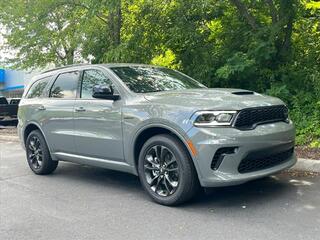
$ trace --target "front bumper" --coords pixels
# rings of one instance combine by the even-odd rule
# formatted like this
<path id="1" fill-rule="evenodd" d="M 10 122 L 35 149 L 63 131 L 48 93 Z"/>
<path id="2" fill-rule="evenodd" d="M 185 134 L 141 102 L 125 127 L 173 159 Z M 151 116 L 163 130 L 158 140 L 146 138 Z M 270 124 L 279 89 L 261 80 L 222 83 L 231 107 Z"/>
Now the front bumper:
<path id="1" fill-rule="evenodd" d="M 187 132 L 188 136 L 197 150 L 197 155 L 193 157 L 194 163 L 198 173 L 200 184 L 204 187 L 210 187 L 227 186 L 241 184 L 251 180 L 270 175 L 285 169 L 289 168 L 295 164 L 297 159 L 294 153 L 289 156 L 283 161 L 278 164 L 274 164 L 269 167 L 244 173 L 240 173 L 238 169 L 241 161 L 249 156 L 252 156 L 255 152 L 266 153 L 270 152 L 274 149 L 279 149 L 280 146 L 285 146 L 294 147 L 295 131 L 292 123 L 279 122 L 259 125 L 253 130 L 244 131 L 233 128 L 200 128 L 194 127 Z M 217 150 L 223 148 L 236 148 L 236 152 L 229 154 L 225 154 L 217 169 L 212 169 L 212 161 Z"/>

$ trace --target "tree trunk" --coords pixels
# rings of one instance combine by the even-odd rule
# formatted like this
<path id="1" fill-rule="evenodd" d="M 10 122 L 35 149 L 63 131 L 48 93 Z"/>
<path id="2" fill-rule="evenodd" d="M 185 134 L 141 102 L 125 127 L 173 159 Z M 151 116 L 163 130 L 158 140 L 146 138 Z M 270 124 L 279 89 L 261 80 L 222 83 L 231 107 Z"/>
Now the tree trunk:
<path id="1" fill-rule="evenodd" d="M 121 41 L 121 34 L 122 20 L 121 3 L 121 1 L 119 0 L 119 3 L 116 10 L 116 19 L 115 36 L 115 45 L 120 45 Z"/>
<path id="2" fill-rule="evenodd" d="M 294 0 L 281 0 L 280 2 L 279 19 L 280 25 L 281 23 L 279 35 L 282 36 L 279 38 L 278 47 L 278 57 L 283 61 L 287 61 L 291 54 L 291 45 L 292 39 L 293 25 L 295 14 L 294 4 Z"/>
<path id="3" fill-rule="evenodd" d="M 255 18 L 251 15 L 244 3 L 240 0 L 230 0 L 231 3 L 236 6 L 241 17 L 243 17 L 251 27 L 253 30 L 257 30 L 258 29 L 258 25 Z"/>
<path id="4" fill-rule="evenodd" d="M 72 65 L 74 62 L 74 53 L 75 53 L 74 49 L 68 49 L 66 52 L 65 61 L 66 59 L 66 64 L 68 65 Z"/>
<path id="5" fill-rule="evenodd" d="M 110 31 L 112 42 L 113 45 L 116 46 L 120 45 L 121 41 L 121 36 L 122 18 L 121 5 L 121 1 L 119 0 L 117 3 L 116 7 L 110 11 L 109 17 L 109 21 Z"/>

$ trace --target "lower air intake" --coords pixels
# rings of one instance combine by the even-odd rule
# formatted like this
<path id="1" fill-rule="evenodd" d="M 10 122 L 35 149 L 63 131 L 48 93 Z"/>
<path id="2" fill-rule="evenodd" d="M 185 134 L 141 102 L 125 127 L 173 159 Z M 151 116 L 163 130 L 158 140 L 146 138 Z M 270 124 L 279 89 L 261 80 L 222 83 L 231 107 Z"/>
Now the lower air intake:
<path id="1" fill-rule="evenodd" d="M 285 162 L 293 155 L 294 149 L 295 148 L 291 148 L 291 149 L 275 154 L 259 158 L 254 157 L 254 154 L 252 154 L 243 159 L 239 165 L 238 168 L 239 173 L 248 173 L 261 170 L 267 169 L 281 164 Z"/>

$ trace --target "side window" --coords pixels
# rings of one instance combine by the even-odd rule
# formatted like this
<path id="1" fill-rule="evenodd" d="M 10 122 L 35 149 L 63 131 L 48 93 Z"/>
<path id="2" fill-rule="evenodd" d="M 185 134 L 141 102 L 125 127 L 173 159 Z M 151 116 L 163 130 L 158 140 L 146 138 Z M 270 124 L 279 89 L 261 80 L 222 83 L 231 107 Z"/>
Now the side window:
<path id="1" fill-rule="evenodd" d="M 83 74 L 81 89 L 81 98 L 88 99 L 92 99 L 93 89 L 94 86 L 97 85 L 108 85 L 112 86 L 115 93 L 118 93 L 118 91 L 116 90 L 114 85 L 110 79 L 104 75 L 101 71 L 97 70 L 85 70 Z"/>
<path id="2" fill-rule="evenodd" d="M 26 98 L 38 98 L 42 95 L 44 90 L 51 78 L 52 77 L 45 77 L 47 78 L 43 78 L 33 83 L 28 92 L 26 96 Z"/>
<path id="3" fill-rule="evenodd" d="M 80 74 L 80 73 L 76 71 L 77 72 L 72 72 L 64 73 L 60 74 L 56 80 L 55 81 L 51 89 L 50 96 L 50 97 L 55 98 L 60 98 L 71 99 L 76 98 L 77 87 Z"/>
<path id="4" fill-rule="evenodd" d="M 0 104 L 8 104 L 8 102 L 6 98 L 4 97 L 0 97 Z"/>

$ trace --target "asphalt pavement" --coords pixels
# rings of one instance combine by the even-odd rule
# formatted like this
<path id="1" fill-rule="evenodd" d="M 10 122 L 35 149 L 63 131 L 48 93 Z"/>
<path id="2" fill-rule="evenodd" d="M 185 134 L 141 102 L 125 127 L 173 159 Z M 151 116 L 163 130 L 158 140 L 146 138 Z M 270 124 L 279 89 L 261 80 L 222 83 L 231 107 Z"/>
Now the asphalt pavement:
<path id="1" fill-rule="evenodd" d="M 165 207 L 152 202 L 143 191 L 137 177 L 127 174 L 108 170 L 60 162 L 58 168 L 54 174 L 46 176 L 37 176 L 30 171 L 27 165 L 24 152 L 17 142 L 0 142 L 0 240 L 25 239 L 29 240 L 42 239 L 69 239 L 140 239 L 223 239 L 250 240 L 286 239 L 320 240 L 320 176 L 299 175 L 284 173 L 244 184 L 240 186 L 210 189 L 207 194 L 200 194 L 193 201 L 178 207 Z"/>

